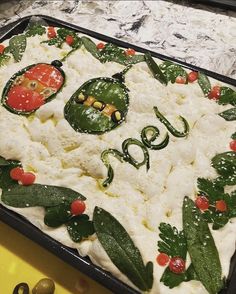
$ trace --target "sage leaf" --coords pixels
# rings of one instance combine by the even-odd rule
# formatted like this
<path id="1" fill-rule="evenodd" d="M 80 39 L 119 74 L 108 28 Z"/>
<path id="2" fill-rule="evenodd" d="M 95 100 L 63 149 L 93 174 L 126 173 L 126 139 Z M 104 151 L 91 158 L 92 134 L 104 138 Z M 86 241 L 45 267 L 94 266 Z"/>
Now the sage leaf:
<path id="1" fill-rule="evenodd" d="M 46 209 L 44 220 L 44 222 L 47 226 L 52 227 L 58 227 L 67 222 L 72 218 L 72 216 L 70 212 L 70 203 L 66 202 L 56 206 L 48 207 Z"/>
<path id="2" fill-rule="evenodd" d="M 18 35 L 13 37 L 12 37 L 9 42 L 10 51 L 12 54 L 16 62 L 19 62 L 22 58 L 24 50 L 25 52 L 27 42 L 26 37 L 25 35 Z"/>
<path id="3" fill-rule="evenodd" d="M 222 117 L 227 121 L 232 121 L 236 120 L 236 108 L 233 108 L 226 110 L 218 114 Z"/>
<path id="4" fill-rule="evenodd" d="M 63 187 L 37 184 L 32 185 L 28 186 L 17 185 L 10 188 L 2 191 L 2 201 L 7 205 L 21 208 L 26 207 L 41 206 L 45 207 L 56 206 L 61 204 L 66 201 L 71 202 L 76 199 L 85 200 L 85 197 L 79 193 L 71 189 Z"/>
<path id="5" fill-rule="evenodd" d="M 82 37 L 81 38 L 82 42 L 87 51 L 91 53 L 94 57 L 100 60 L 101 55 L 99 50 L 97 49 L 96 44 L 89 38 L 84 36 Z"/>
<path id="6" fill-rule="evenodd" d="M 145 60 L 147 64 L 155 79 L 156 79 L 163 84 L 167 85 L 168 82 L 166 77 L 162 72 L 158 65 L 154 60 L 149 52 L 147 53 L 145 53 Z"/>
<path id="7" fill-rule="evenodd" d="M 199 279 L 206 289 L 210 294 L 216 294 L 223 288 L 224 284 L 222 280 L 222 271 L 219 256 L 214 240 L 210 231 L 207 223 L 203 218 L 199 209 L 197 209 L 193 201 L 185 196 L 183 204 L 183 227 L 187 242 L 188 251 L 194 268 Z"/>
<path id="8" fill-rule="evenodd" d="M 121 272 L 129 278 L 131 282 L 135 285 L 141 290 L 146 291 L 152 289 L 153 279 L 153 265 L 150 261 L 145 266 L 141 255 L 139 249 L 135 245 L 127 232 L 121 224 L 108 212 L 99 207 L 95 207 L 93 217 L 94 226 L 98 239 L 113 263 Z"/>
<path id="9" fill-rule="evenodd" d="M 85 214 L 81 214 L 83 215 L 76 216 L 71 219 L 67 224 L 67 229 L 69 234 L 71 238 L 74 242 L 80 242 L 84 239 L 87 238 L 95 232 L 94 228 L 93 223 L 92 221 L 89 221 L 89 217 Z"/>
<path id="10" fill-rule="evenodd" d="M 201 72 L 198 72 L 198 83 L 201 88 L 203 93 L 204 93 L 205 96 L 208 96 L 209 92 L 210 94 L 211 89 L 211 85 L 209 79 L 206 75 Z"/>

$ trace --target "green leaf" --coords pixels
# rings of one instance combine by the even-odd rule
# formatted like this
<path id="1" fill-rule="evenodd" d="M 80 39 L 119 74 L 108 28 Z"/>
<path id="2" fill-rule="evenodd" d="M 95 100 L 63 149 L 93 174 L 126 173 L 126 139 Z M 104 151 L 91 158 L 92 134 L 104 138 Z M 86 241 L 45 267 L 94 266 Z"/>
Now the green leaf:
<path id="1" fill-rule="evenodd" d="M 227 121 L 232 121 L 236 120 L 236 108 L 233 108 L 226 110 L 218 114 L 222 117 Z"/>
<path id="2" fill-rule="evenodd" d="M 176 227 L 173 227 L 169 224 L 164 223 L 160 223 L 159 230 L 160 230 L 160 234 L 159 235 L 162 240 L 163 241 L 158 241 L 158 251 L 162 253 L 164 253 L 171 257 L 179 256 L 183 258 L 185 261 L 187 252 L 187 246 L 185 237 L 183 231 L 178 231 Z"/>
<path id="3" fill-rule="evenodd" d="M 164 285 L 170 288 L 171 289 L 175 287 L 176 287 L 183 282 L 186 282 L 192 280 L 198 280 L 197 274 L 196 273 L 192 264 L 190 264 L 190 265 L 186 271 L 187 272 L 185 272 L 181 274 L 176 274 L 170 271 L 169 267 L 166 267 L 166 268 L 160 280 L 160 281 L 164 283 Z"/>
<path id="4" fill-rule="evenodd" d="M 71 46 L 72 48 L 76 48 L 77 49 L 82 45 L 82 41 L 81 38 L 79 38 L 75 31 L 65 28 L 60 28 L 57 30 L 57 34 L 59 38 L 60 38 L 64 41 L 65 41 L 67 36 L 72 36 L 74 40 L 72 45 Z"/>
<path id="5" fill-rule="evenodd" d="M 67 229 L 69 234 L 71 238 L 74 242 L 81 242 L 82 240 L 87 238 L 95 232 L 94 229 L 93 222 L 91 221 L 89 221 L 89 217 L 85 214 L 81 214 L 83 215 L 76 216 L 71 219 L 67 224 Z"/>
<path id="6" fill-rule="evenodd" d="M 12 37 L 9 42 L 10 51 L 12 54 L 16 62 L 19 62 L 22 58 L 24 50 L 25 52 L 27 42 L 26 37 L 25 35 L 18 35 L 13 37 Z"/>
<path id="7" fill-rule="evenodd" d="M 100 60 L 101 55 L 99 50 L 97 49 L 96 44 L 89 38 L 84 36 L 82 37 L 81 38 L 82 42 L 87 51 L 91 53 L 94 57 Z"/>
<path id="8" fill-rule="evenodd" d="M 196 207 L 193 201 L 185 196 L 183 204 L 183 225 L 184 233 L 186 237 L 188 250 L 194 268 L 199 279 L 210 294 L 216 294 L 223 288 L 224 284 L 222 280 L 222 271 L 219 256 L 214 240 L 210 231 L 207 223 L 203 218 L 201 212 Z"/>
<path id="9" fill-rule="evenodd" d="M 10 177 L 10 170 L 18 166 L 22 166 L 21 165 L 19 161 L 10 160 L 6 160 L 2 157 L 0 157 L 0 188 L 4 190 L 5 189 L 7 189 L 15 185 L 18 185 L 18 182 L 14 180 Z"/>
<path id="10" fill-rule="evenodd" d="M 201 88 L 203 93 L 204 93 L 204 96 L 208 96 L 209 92 L 210 94 L 211 89 L 211 85 L 208 77 L 204 74 L 200 72 L 198 72 L 198 83 Z"/>
<path id="11" fill-rule="evenodd" d="M 167 81 L 171 81 L 171 83 L 175 83 L 177 77 L 181 76 L 182 77 L 186 80 L 186 84 L 188 80 L 188 78 L 187 80 L 188 75 L 186 71 L 179 65 L 169 61 L 164 61 L 160 67 L 161 70 L 163 71 Z"/>
<path id="12" fill-rule="evenodd" d="M 200 178 L 198 178 L 197 181 L 198 188 L 200 192 L 201 195 L 203 191 L 209 198 L 210 204 L 213 204 L 215 201 L 220 199 L 221 197 L 220 195 L 224 194 L 224 189 L 220 186 L 219 186 L 214 182 L 208 179 Z"/>
<path id="13" fill-rule="evenodd" d="M 236 106 L 236 92 L 232 89 L 228 87 L 221 87 L 220 96 L 220 97 L 218 101 L 219 104 L 224 104 L 222 105 L 230 104 L 234 106 Z"/>
<path id="14" fill-rule="evenodd" d="M 27 29 L 25 35 L 28 37 L 36 36 L 37 35 L 44 35 L 42 34 L 46 33 L 46 28 L 39 24 L 33 24 L 35 25 L 30 25 Z"/>
<path id="15" fill-rule="evenodd" d="M 0 67 L 6 64 L 10 58 L 10 56 L 6 54 L 5 55 L 5 50 L 3 54 L 0 54 Z"/>
<path id="16" fill-rule="evenodd" d="M 37 184 L 34 184 L 29 186 L 16 185 L 9 189 L 2 191 L 2 201 L 7 205 L 15 207 L 26 207 L 41 206 L 45 207 L 56 206 L 61 204 L 66 201 L 71 203 L 75 199 L 85 200 L 86 198 L 79 193 L 71 189 L 63 187 Z"/>
<path id="17" fill-rule="evenodd" d="M 212 162 L 212 166 L 215 168 L 219 175 L 220 175 L 227 178 L 227 177 L 231 177 L 230 176 L 236 179 L 236 152 L 230 151 L 229 152 L 225 152 L 220 154 L 215 155 L 211 161 Z"/>
<path id="18" fill-rule="evenodd" d="M 233 140 L 236 140 L 236 132 L 232 134 L 231 137 Z"/>
<path id="19" fill-rule="evenodd" d="M 153 266 L 151 262 L 148 262 L 145 266 L 141 255 L 139 249 L 135 245 L 125 229 L 111 214 L 99 207 L 95 207 L 93 218 L 94 225 L 95 229 L 98 239 L 113 263 L 121 272 L 129 278 L 131 282 L 141 290 L 146 291 L 152 289 L 153 279 Z"/>
<path id="20" fill-rule="evenodd" d="M 163 84 L 167 85 L 168 82 L 166 77 L 162 72 L 158 65 L 154 60 L 149 52 L 147 53 L 145 53 L 145 60 L 147 64 L 155 79 L 156 79 Z"/>
<path id="21" fill-rule="evenodd" d="M 44 220 L 44 222 L 47 226 L 52 227 L 58 227 L 67 222 L 72 218 L 72 216 L 70 212 L 70 203 L 66 202 L 56 206 L 48 207 L 46 209 Z"/>
<path id="22" fill-rule="evenodd" d="M 81 37 L 82 42 L 87 51 L 91 53 L 98 60 L 103 63 L 113 61 L 111 62 L 116 62 L 123 65 L 128 65 L 137 63 L 141 62 L 145 60 L 143 55 L 136 54 L 132 56 L 128 56 L 126 55 L 124 50 L 118 47 L 117 45 L 110 43 L 105 44 L 105 47 L 101 50 L 97 49 L 97 48 L 96 44 L 89 38 L 85 36 Z"/>

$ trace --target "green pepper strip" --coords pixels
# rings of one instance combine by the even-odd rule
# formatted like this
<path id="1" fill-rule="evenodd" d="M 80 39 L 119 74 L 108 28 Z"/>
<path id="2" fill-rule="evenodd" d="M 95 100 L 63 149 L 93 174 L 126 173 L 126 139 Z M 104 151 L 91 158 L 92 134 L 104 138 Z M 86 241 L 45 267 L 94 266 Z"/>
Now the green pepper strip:
<path id="1" fill-rule="evenodd" d="M 124 158 L 124 156 L 122 153 L 115 149 L 106 149 L 108 150 L 104 150 L 101 155 L 101 159 L 104 164 L 107 168 L 108 169 L 107 178 L 102 182 L 103 187 L 107 187 L 112 181 L 114 177 L 114 172 L 109 160 L 108 156 L 111 155 L 118 159 L 121 162 L 123 162 Z"/>
<path id="2" fill-rule="evenodd" d="M 144 145 L 152 150 L 159 150 L 164 148 L 168 145 L 169 141 L 169 136 L 167 132 L 166 135 L 163 141 L 159 144 L 151 144 L 159 135 L 160 133 L 158 128 L 154 126 L 147 126 L 142 130 L 141 134 L 141 138 Z M 149 132 L 150 138 L 147 137 L 148 135 Z"/>
<path id="3" fill-rule="evenodd" d="M 129 66 L 125 67 L 126 68 L 122 71 L 113 75 L 112 74 L 112 78 L 117 79 L 120 83 L 124 83 L 125 81 L 125 74 L 129 71 L 132 66 L 133 65 L 127 65 Z"/>
<path id="4" fill-rule="evenodd" d="M 148 170 L 150 167 L 149 155 L 148 151 L 146 147 L 143 143 L 136 139 L 131 138 L 127 138 L 122 144 L 122 148 L 124 155 L 124 160 L 132 165 L 136 168 L 139 169 L 142 165 L 146 164 L 146 169 Z M 128 150 L 128 147 L 131 145 L 135 145 L 139 146 L 142 150 L 143 152 L 144 158 L 142 162 L 139 162 L 133 158 L 130 154 Z"/>
<path id="5" fill-rule="evenodd" d="M 161 114 L 156 106 L 153 107 L 154 111 L 157 117 L 160 121 L 162 123 L 163 123 L 173 136 L 178 137 L 186 137 L 188 135 L 189 131 L 189 125 L 185 118 L 181 116 L 180 117 L 184 125 L 184 130 L 185 131 L 181 132 L 175 129 L 167 119 Z"/>

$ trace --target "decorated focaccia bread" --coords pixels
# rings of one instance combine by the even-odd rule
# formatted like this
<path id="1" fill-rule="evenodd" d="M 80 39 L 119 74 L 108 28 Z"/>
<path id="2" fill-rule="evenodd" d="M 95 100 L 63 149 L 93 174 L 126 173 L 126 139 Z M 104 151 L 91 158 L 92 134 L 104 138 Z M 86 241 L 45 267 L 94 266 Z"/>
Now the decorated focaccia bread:
<path id="1" fill-rule="evenodd" d="M 2 205 L 22 215 L 45 233 L 66 245 L 77 249 L 80 255 L 89 256 L 92 261 L 140 292 L 157 293 L 215 294 L 225 287 L 225 279 L 228 275 L 231 256 L 235 252 L 236 230 L 236 93 L 233 87 L 226 85 L 199 72 L 191 72 L 177 64 L 152 58 L 149 53 L 143 54 L 108 43 L 104 43 L 67 29 L 35 25 L 28 28 L 25 33 L 13 37 L 0 45 L 0 87 L 1 95 L 0 118 L 0 181 Z"/>

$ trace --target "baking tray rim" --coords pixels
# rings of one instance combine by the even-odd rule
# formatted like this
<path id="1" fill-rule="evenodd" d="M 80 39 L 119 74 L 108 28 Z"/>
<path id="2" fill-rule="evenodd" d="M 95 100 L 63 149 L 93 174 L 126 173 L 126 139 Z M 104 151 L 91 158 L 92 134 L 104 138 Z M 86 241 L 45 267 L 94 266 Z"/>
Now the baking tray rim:
<path id="1" fill-rule="evenodd" d="M 8 209 L 0 204 L 0 221 L 2 221 L 27 237 L 54 254 L 69 264 L 82 272 L 94 280 L 98 282 L 113 292 L 119 294 L 123 291 L 122 293 L 131 294 L 136 294 L 140 293 L 112 275 L 112 274 L 106 271 L 100 267 L 94 264 L 86 257 L 81 257 L 76 250 L 68 247 L 57 241 L 43 232 L 31 223 L 25 218 L 15 212 Z M 82 27 L 45 15 L 35 14 L 37 15 L 28 15 L 5 26 L 0 28 L 0 42 L 14 35 L 13 30 L 17 29 L 25 22 L 29 22 L 32 17 L 37 17 L 41 18 L 47 22 L 52 23 L 56 26 L 70 28 L 75 30 L 79 33 L 85 34 L 97 39 L 113 43 L 121 47 L 127 48 L 131 47 L 140 52 L 144 53 L 148 51 L 155 57 L 164 60 L 169 60 L 179 64 L 191 70 L 200 71 L 215 79 L 231 85 L 236 86 L 236 80 L 208 70 L 162 54 L 149 50 L 115 38 L 110 37 Z M 231 267 L 228 278 L 229 289 L 233 279 L 231 279 L 232 274 L 236 276 L 236 266 Z M 232 258 L 234 265 L 235 263 L 236 255 L 236 251 Z M 7 30 L 1 35 L 1 30 L 7 28 Z M 222 293 L 226 294 L 225 291 L 230 294 L 225 288 Z M 235 288 L 236 290 L 236 279 L 235 281 Z"/>

